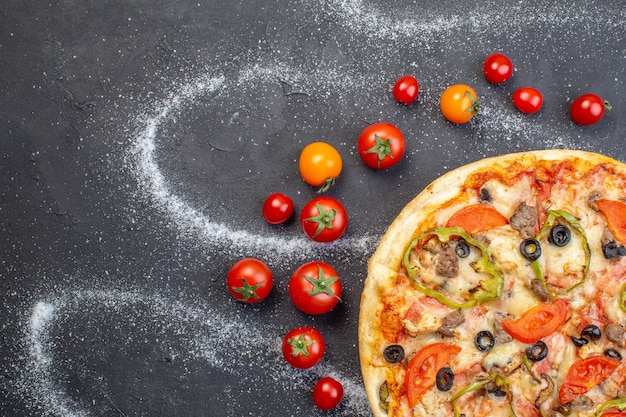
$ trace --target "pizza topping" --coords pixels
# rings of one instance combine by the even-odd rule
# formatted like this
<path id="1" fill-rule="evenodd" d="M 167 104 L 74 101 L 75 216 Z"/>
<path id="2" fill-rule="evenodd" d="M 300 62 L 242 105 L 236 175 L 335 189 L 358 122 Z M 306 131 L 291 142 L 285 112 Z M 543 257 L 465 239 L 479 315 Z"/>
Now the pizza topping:
<path id="1" fill-rule="evenodd" d="M 538 229 L 538 214 L 534 207 L 529 206 L 523 201 L 516 209 L 513 215 L 510 219 L 510 226 L 515 230 L 519 231 L 524 238 L 534 237 L 537 233 Z"/>
<path id="2" fill-rule="evenodd" d="M 624 326 L 620 324 L 610 323 L 605 326 L 604 330 L 608 340 L 620 344 L 623 342 L 624 334 Z"/>
<path id="3" fill-rule="evenodd" d="M 379 401 L 380 399 L 379 405 L 382 410 L 387 413 L 389 409 L 389 402 L 390 392 L 388 386 L 387 381 L 384 381 L 379 388 Z"/>
<path id="4" fill-rule="evenodd" d="M 395 344 L 386 347 L 383 353 L 383 356 L 386 361 L 390 363 L 398 363 L 404 359 L 405 353 L 404 349 L 401 345 Z"/>
<path id="5" fill-rule="evenodd" d="M 626 243 L 626 204 L 620 201 L 604 199 L 598 199 L 595 203 L 598 209 L 604 214 L 609 228 L 617 240 L 623 243 Z"/>
<path id="6" fill-rule="evenodd" d="M 534 362 L 541 361 L 547 356 L 548 352 L 548 348 L 545 342 L 539 340 L 534 345 L 530 346 L 526 349 L 526 355 L 528 359 Z"/>
<path id="7" fill-rule="evenodd" d="M 437 388 L 441 391 L 448 391 L 453 387 L 455 377 L 453 371 L 449 367 L 445 367 L 440 369 L 437 373 L 436 378 L 436 382 Z"/>
<path id="8" fill-rule="evenodd" d="M 541 256 L 542 252 L 540 243 L 536 239 L 530 238 L 526 238 L 521 242 L 520 247 L 520 251 L 523 257 L 532 262 L 537 260 Z"/>
<path id="9" fill-rule="evenodd" d="M 494 335 L 497 343 L 502 344 L 507 343 L 513 340 L 512 336 L 507 332 L 506 332 L 502 326 L 502 321 L 508 317 L 506 313 L 500 310 L 497 310 L 494 316 Z"/>
<path id="10" fill-rule="evenodd" d="M 493 334 L 489 331 L 484 330 L 477 333 L 474 340 L 475 345 L 478 350 L 483 352 L 491 350 L 495 346 L 496 340 Z"/>
<path id="11" fill-rule="evenodd" d="M 583 337 L 579 337 L 571 336 L 571 339 L 575 346 L 580 347 L 581 347 L 589 343 L 589 340 Z"/>
<path id="12" fill-rule="evenodd" d="M 591 389 L 606 380 L 615 370 L 619 366 L 621 362 L 616 359 L 601 355 L 599 356 L 593 356 L 574 362 L 568 371 L 561 386 L 559 393 L 559 403 L 564 404 L 571 402 L 581 395 L 586 393 Z"/>
<path id="13" fill-rule="evenodd" d="M 605 411 L 615 409 L 622 411 L 626 408 L 626 397 L 616 398 L 612 400 L 608 401 L 600 406 L 596 413 L 596 417 L 601 415 L 605 417 L 609 415 L 614 416 L 614 417 L 624 415 L 619 413 L 609 412 L 611 413 Z"/>
<path id="14" fill-rule="evenodd" d="M 586 339 L 591 341 L 595 341 L 600 339 L 602 335 L 602 333 L 599 327 L 595 325 L 592 324 L 587 326 L 581 331 L 581 336 Z"/>
<path id="15" fill-rule="evenodd" d="M 459 227 L 439 228 L 421 234 L 412 240 L 404 254 L 403 264 L 416 289 L 421 292 L 437 300 L 448 307 L 455 309 L 472 307 L 476 304 L 499 298 L 503 290 L 504 278 L 501 270 L 491 261 L 489 251 L 484 244 L 470 236 L 467 231 Z M 424 238 L 430 238 L 434 236 L 444 243 L 448 241 L 453 237 L 460 237 L 480 251 L 480 257 L 475 261 L 471 265 L 475 272 L 486 275 L 486 278 L 479 282 L 467 295 L 467 300 L 459 302 L 454 300 L 438 289 L 425 286 L 415 278 L 419 267 L 414 264 L 412 255 L 413 251 Z"/>
<path id="16" fill-rule="evenodd" d="M 545 302 L 549 300 L 549 294 L 544 282 L 536 278 L 535 278 L 531 280 L 530 284 L 530 288 L 540 301 Z"/>
<path id="17" fill-rule="evenodd" d="M 471 251 L 470 245 L 463 239 L 458 239 L 458 240 L 455 247 L 455 251 L 456 255 L 460 258 L 466 258 L 470 255 Z"/>
<path id="18" fill-rule="evenodd" d="M 458 401 L 464 396 L 472 392 L 485 389 L 497 396 L 509 396 L 510 394 L 509 381 L 504 377 L 494 373 L 494 374 L 486 378 L 479 379 L 460 390 L 452 397 L 451 402 L 454 413 L 454 417 L 460 417 L 466 414 L 463 414 Z M 511 407 L 511 416 L 516 415 Z"/>
<path id="19" fill-rule="evenodd" d="M 424 393 L 436 384 L 436 379 L 437 373 L 440 369 L 449 364 L 451 357 L 461 351 L 460 346 L 444 343 L 434 343 L 423 347 L 413 356 L 409 362 L 405 378 L 405 389 L 411 409 L 417 404 Z"/>
<path id="20" fill-rule="evenodd" d="M 486 203 L 490 203 L 492 202 L 492 198 L 490 193 L 488 189 L 484 187 L 483 186 L 480 190 L 480 201 Z"/>
<path id="21" fill-rule="evenodd" d="M 626 256 L 626 248 L 622 245 L 618 245 L 615 241 L 611 241 L 601 245 L 602 249 L 603 255 L 606 259 L 611 259 L 622 256 Z"/>
<path id="22" fill-rule="evenodd" d="M 457 309 L 452 312 L 446 315 L 443 319 L 442 325 L 438 330 L 439 334 L 445 337 L 453 337 L 454 335 L 452 329 L 456 328 L 465 322 L 465 316 L 462 309 Z"/>
<path id="23" fill-rule="evenodd" d="M 556 224 L 557 220 L 567 222 L 574 231 L 578 234 L 584 255 L 584 263 L 582 267 L 581 279 L 566 289 L 570 291 L 583 283 L 587 279 L 591 257 L 591 250 L 589 246 L 585 231 L 576 217 L 564 210 L 550 210 L 547 216 L 543 226 L 535 239 L 539 241 L 547 238 Z M 544 285 L 546 292 L 548 291 L 546 280 L 539 262 L 536 259 L 531 265 L 535 277 Z"/>
<path id="24" fill-rule="evenodd" d="M 549 241 L 556 246 L 563 247 L 569 243 L 571 239 L 571 231 L 567 226 L 558 224 L 552 227 L 550 231 Z"/>
<path id="25" fill-rule="evenodd" d="M 604 355 L 610 358 L 617 359 L 615 360 L 621 361 L 622 359 L 622 355 L 616 350 L 612 348 L 609 348 L 604 351 Z"/>
<path id="26" fill-rule="evenodd" d="M 502 321 L 502 327 L 514 338 L 524 343 L 534 343 L 551 334 L 563 325 L 568 318 L 570 308 L 568 303 L 564 298 L 560 298 L 551 303 L 545 303 L 539 304 L 526 311 L 518 319 L 507 318 Z"/>
<path id="27" fill-rule="evenodd" d="M 460 227 L 466 231 L 470 235 L 485 231 L 508 224 L 508 219 L 495 209 L 492 205 L 484 203 L 479 203 L 462 208 L 452 215 L 448 221 L 446 226 L 447 228 L 456 227 Z"/>

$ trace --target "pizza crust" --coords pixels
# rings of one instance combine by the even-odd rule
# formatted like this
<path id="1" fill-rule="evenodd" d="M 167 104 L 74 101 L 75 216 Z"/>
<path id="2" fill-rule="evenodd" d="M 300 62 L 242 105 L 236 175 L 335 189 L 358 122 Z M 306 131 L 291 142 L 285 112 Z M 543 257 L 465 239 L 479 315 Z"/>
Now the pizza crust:
<path id="1" fill-rule="evenodd" d="M 361 299 L 358 331 L 359 337 L 359 351 L 363 378 L 367 395 L 372 405 L 373 414 L 377 417 L 388 417 L 388 414 L 379 408 L 379 387 L 386 379 L 387 368 L 378 363 L 381 359 L 380 342 L 382 334 L 378 325 L 383 307 L 380 295 L 382 291 L 393 286 L 402 262 L 403 255 L 410 241 L 418 234 L 433 227 L 426 227 L 421 230 L 417 230 L 418 225 L 431 221 L 433 214 L 462 192 L 466 180 L 473 174 L 484 171 L 513 169 L 519 171 L 541 163 L 556 164 L 566 160 L 575 160 L 593 165 L 607 163 L 618 167 L 625 173 L 624 164 L 604 155 L 585 151 L 557 149 L 510 154 L 483 159 L 455 169 L 437 178 L 404 207 L 388 228 L 368 263 L 368 272 Z"/>

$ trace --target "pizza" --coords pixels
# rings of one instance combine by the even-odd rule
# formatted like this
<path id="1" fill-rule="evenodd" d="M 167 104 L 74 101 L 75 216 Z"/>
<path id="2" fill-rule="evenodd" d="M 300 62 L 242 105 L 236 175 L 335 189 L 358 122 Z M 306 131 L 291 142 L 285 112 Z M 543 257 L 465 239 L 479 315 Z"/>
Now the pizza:
<path id="1" fill-rule="evenodd" d="M 599 154 L 572 150 L 543 150 L 484 159 L 443 174 L 409 202 L 390 225 L 368 263 L 368 272 L 361 299 L 359 323 L 359 350 L 363 381 L 375 417 L 449 416 L 626 416 L 626 371 L 624 333 L 626 318 L 626 164 Z"/>

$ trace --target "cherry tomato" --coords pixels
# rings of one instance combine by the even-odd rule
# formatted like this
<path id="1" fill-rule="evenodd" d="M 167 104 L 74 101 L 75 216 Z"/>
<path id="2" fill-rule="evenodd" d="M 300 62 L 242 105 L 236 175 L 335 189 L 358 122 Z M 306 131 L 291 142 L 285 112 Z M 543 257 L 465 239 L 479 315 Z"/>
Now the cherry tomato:
<path id="1" fill-rule="evenodd" d="M 398 79 L 394 85 L 392 92 L 395 99 L 401 103 L 406 104 L 411 104 L 417 99 L 419 91 L 419 84 L 416 78 L 410 75 L 406 75 Z"/>
<path id="2" fill-rule="evenodd" d="M 331 377 L 322 377 L 316 384 L 313 391 L 313 398 L 317 407 L 323 410 L 329 410 L 335 408 L 342 400 L 344 393 L 342 384 L 338 381 Z"/>
<path id="3" fill-rule="evenodd" d="M 310 368 L 320 362 L 325 352 L 325 342 L 321 333 L 315 328 L 308 326 L 302 326 L 291 330 L 284 336 L 282 344 L 282 353 L 286 361 L 295 368 L 304 369 Z"/>
<path id="4" fill-rule="evenodd" d="M 301 212 L 300 219 L 301 226 L 306 235 L 313 240 L 319 242 L 330 242 L 336 240 L 342 236 L 347 228 L 348 220 L 347 212 L 344 206 L 337 200 L 331 197 L 324 196 L 320 196 L 309 201 L 303 208 Z"/>
<path id="5" fill-rule="evenodd" d="M 246 303 L 254 303 L 259 302 L 266 298 L 270 292 L 273 286 L 273 276 L 269 267 L 263 262 L 254 258 L 245 258 L 235 263 L 230 269 L 227 275 L 227 286 L 229 291 L 236 300 Z"/>
<path id="6" fill-rule="evenodd" d="M 340 300 L 342 293 L 342 284 L 341 279 L 335 269 L 324 262 L 314 261 L 305 264 L 301 266 L 292 274 L 289 284 L 289 290 L 290 296 L 295 306 L 302 311 L 308 314 L 317 315 L 326 313 L 333 309 Z"/>
<path id="7" fill-rule="evenodd" d="M 310 185 L 317 187 L 321 187 L 320 192 L 326 191 L 330 186 L 334 184 L 335 179 L 339 176 L 342 170 L 342 158 L 338 151 L 330 144 L 323 142 L 313 142 L 305 147 L 302 151 L 299 160 L 299 167 L 303 180 Z"/>
<path id="8" fill-rule="evenodd" d="M 483 71 L 486 79 L 493 84 L 499 84 L 505 82 L 512 76 L 514 68 L 512 62 L 506 55 L 499 53 L 495 53 L 488 56 L 485 60 L 483 66 Z"/>
<path id="9" fill-rule="evenodd" d="M 514 338 L 524 343 L 534 343 L 556 331 L 568 318 L 570 309 L 569 304 L 566 300 L 561 298 L 551 303 L 545 303 L 539 304 L 527 310 L 518 319 L 507 318 L 502 321 L 502 328 Z"/>
<path id="10" fill-rule="evenodd" d="M 619 360 L 603 355 L 592 356 L 574 362 L 568 371 L 566 375 L 559 391 L 559 403 L 564 404 L 569 403 L 575 399 L 580 395 L 585 393 L 608 378 L 621 363 Z"/>
<path id="11" fill-rule="evenodd" d="M 463 124 L 471 121 L 476 114 L 480 114 L 480 105 L 475 92 L 470 86 L 463 84 L 455 84 L 445 89 L 440 98 L 440 109 L 445 118 L 454 123 L 459 124 Z"/>
<path id="12" fill-rule="evenodd" d="M 267 222 L 271 224 L 280 224 L 286 222 L 292 216 L 294 209 L 294 203 L 287 195 L 280 193 L 273 193 L 268 196 L 265 201 L 263 207 L 263 215 Z"/>
<path id="13" fill-rule="evenodd" d="M 401 159 L 404 153 L 406 144 L 404 136 L 400 130 L 392 124 L 384 122 L 379 122 L 366 127 L 361 133 L 358 139 L 358 150 L 361 158 L 367 166 L 376 169 L 383 169 L 388 168 L 398 163 Z"/>
<path id="14" fill-rule="evenodd" d="M 543 99 L 542 95 L 539 90 L 531 87 L 522 87 L 514 92 L 513 97 L 513 102 L 516 108 L 522 112 L 528 114 L 537 113 L 535 112 L 539 111 L 542 105 Z"/>
<path id="15" fill-rule="evenodd" d="M 405 376 L 405 388 L 410 408 L 414 407 L 419 401 L 423 393 L 435 385 L 436 381 L 436 375 L 441 368 L 448 364 L 452 356 L 460 352 L 460 346 L 439 342 L 422 347 L 409 361 L 407 372 Z"/>
<path id="16" fill-rule="evenodd" d="M 602 98 L 594 94 L 583 94 L 573 102 L 570 108 L 570 114 L 573 121 L 582 125 L 588 125 L 596 123 L 601 120 L 606 110 L 610 110 L 611 107 L 608 101 L 603 101 Z"/>

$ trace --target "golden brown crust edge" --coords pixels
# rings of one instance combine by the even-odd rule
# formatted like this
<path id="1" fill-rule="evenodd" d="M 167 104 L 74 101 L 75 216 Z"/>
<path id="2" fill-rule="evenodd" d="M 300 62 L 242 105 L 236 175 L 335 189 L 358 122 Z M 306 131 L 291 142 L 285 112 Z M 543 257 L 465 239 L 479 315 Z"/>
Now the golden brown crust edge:
<path id="1" fill-rule="evenodd" d="M 551 149 L 509 154 L 482 159 L 448 172 L 436 179 L 405 206 L 391 224 L 381 239 L 377 248 L 368 263 L 368 273 L 362 293 L 358 328 L 361 369 L 366 392 L 372 406 L 372 411 L 375 417 L 387 417 L 386 413 L 377 407 L 380 385 L 385 379 L 384 369 L 372 366 L 371 359 L 379 355 L 375 342 L 381 338 L 380 329 L 369 324 L 376 323 L 383 307 L 378 296 L 380 289 L 393 285 L 405 249 L 412 238 L 417 225 L 426 219 L 429 213 L 458 194 L 466 178 L 473 172 L 480 171 L 495 165 L 505 165 L 516 163 L 531 167 L 541 160 L 558 162 L 571 159 L 581 159 L 593 164 L 608 163 L 624 167 L 623 163 L 604 155 L 587 151 L 560 149 Z"/>

